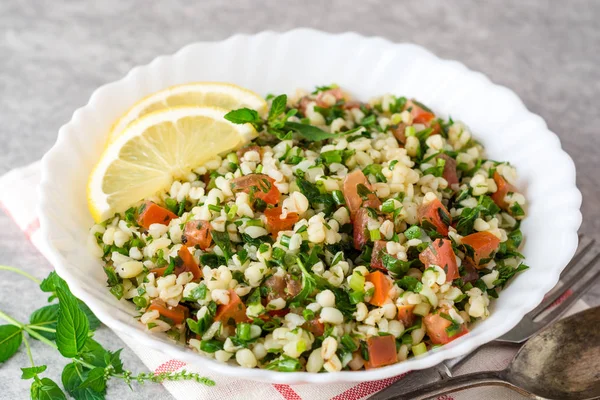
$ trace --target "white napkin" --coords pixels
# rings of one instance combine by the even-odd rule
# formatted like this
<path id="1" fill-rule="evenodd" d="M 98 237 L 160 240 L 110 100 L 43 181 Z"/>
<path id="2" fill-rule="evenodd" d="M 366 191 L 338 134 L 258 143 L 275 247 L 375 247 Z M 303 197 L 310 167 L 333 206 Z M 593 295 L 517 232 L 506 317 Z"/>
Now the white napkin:
<path id="1" fill-rule="evenodd" d="M 342 383 L 323 385 L 293 385 L 271 384 L 220 376 L 207 369 L 175 360 L 164 354 L 141 346 L 125 335 L 115 332 L 138 356 L 150 370 L 157 373 L 185 369 L 211 378 L 216 382 L 216 386 L 210 387 L 191 381 L 163 382 L 164 387 L 178 400 L 225 399 L 259 399 L 263 400 L 274 399 L 297 400 L 356 400 L 365 399 L 403 377 L 397 377 L 355 384 Z M 37 248 L 41 249 L 41 241 L 39 229 L 39 221 L 36 214 L 37 189 L 40 179 L 40 163 L 36 162 L 26 167 L 15 169 L 0 177 L 0 206 L 16 223 Z M 481 350 L 455 372 L 461 374 L 486 370 L 496 370 L 505 368 L 517 350 L 492 345 Z M 525 398 L 514 392 L 501 387 L 488 387 L 469 390 L 450 395 L 440 396 L 437 400 L 477 400 L 482 399 L 497 400 L 519 400 Z M 588 308 L 586 304 L 580 300 L 569 311 L 568 315 Z M 403 379 L 411 379 L 409 374 Z"/>

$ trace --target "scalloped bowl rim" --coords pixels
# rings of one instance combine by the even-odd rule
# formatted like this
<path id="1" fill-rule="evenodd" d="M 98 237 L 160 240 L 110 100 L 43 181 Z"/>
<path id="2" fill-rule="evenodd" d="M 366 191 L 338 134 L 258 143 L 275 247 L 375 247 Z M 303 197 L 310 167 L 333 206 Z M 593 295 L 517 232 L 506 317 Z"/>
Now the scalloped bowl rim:
<path id="1" fill-rule="evenodd" d="M 238 34 L 219 42 L 209 41 L 192 43 L 171 55 L 157 57 L 147 65 L 134 67 L 124 78 L 104 85 L 95 90 L 86 105 L 76 110 L 71 120 L 60 128 L 57 141 L 42 159 L 42 179 L 38 190 L 39 198 L 38 213 L 40 220 L 43 251 L 53 264 L 60 276 L 64 278 L 70 286 L 73 293 L 87 304 L 103 323 L 112 329 L 125 334 L 145 346 L 162 352 L 176 359 L 192 364 L 203 364 L 218 374 L 274 383 L 313 383 L 356 382 L 382 379 L 402 374 L 412 370 L 428 368 L 448 359 L 465 354 L 499 337 L 514 327 L 526 313 L 530 311 L 542 301 L 543 297 L 557 282 L 561 272 L 575 252 L 578 244 L 577 231 L 581 223 L 581 194 L 575 184 L 575 167 L 571 158 L 562 150 L 557 136 L 549 130 L 541 117 L 529 112 L 517 95 L 508 88 L 494 84 L 483 74 L 470 70 L 460 62 L 441 59 L 421 46 L 405 43 L 395 43 L 380 37 L 366 37 L 356 33 L 333 34 L 302 28 L 281 33 L 266 31 L 255 34 Z M 453 66 L 457 72 L 475 77 L 483 84 L 505 92 L 515 104 L 522 117 L 536 122 L 536 129 L 550 142 L 559 143 L 554 151 L 563 158 L 567 176 L 563 193 L 568 193 L 570 217 L 565 224 L 571 230 L 558 256 L 560 267 L 550 271 L 551 275 L 542 281 L 542 285 L 507 318 L 491 329 L 468 335 L 422 356 L 378 369 L 362 371 L 343 371 L 335 373 L 281 372 L 259 369 L 248 369 L 230 365 L 206 358 L 179 345 L 168 344 L 152 335 L 136 329 L 112 316 L 110 306 L 86 291 L 76 278 L 64 264 L 65 260 L 49 239 L 52 225 L 49 217 L 47 191 L 55 183 L 53 154 L 59 154 L 61 149 L 70 139 L 67 130 L 86 112 L 93 111 L 101 98 L 126 86 L 141 70 L 148 69 L 159 63 L 170 62 L 174 63 L 204 46 L 217 44 L 223 46 L 237 40 L 253 40 L 298 35 L 317 36 L 323 39 L 342 38 L 359 41 L 367 41 L 371 44 L 415 52 L 418 56 Z"/>

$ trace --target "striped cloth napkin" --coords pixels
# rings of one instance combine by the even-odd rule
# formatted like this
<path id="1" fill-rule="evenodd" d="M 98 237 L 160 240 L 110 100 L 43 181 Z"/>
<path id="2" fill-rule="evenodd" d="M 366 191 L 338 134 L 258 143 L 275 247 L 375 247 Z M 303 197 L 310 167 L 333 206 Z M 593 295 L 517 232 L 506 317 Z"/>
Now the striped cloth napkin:
<path id="1" fill-rule="evenodd" d="M 233 400 L 261 399 L 308 400 L 359 400 L 367 398 L 403 377 L 399 376 L 380 380 L 355 384 L 349 383 L 340 383 L 324 385 L 295 385 L 271 384 L 231 378 L 218 375 L 207 369 L 175 360 L 164 354 L 141 346 L 122 333 L 115 332 L 143 362 L 150 370 L 156 373 L 185 369 L 212 378 L 217 386 L 209 387 L 193 382 L 163 382 L 164 387 L 178 400 L 224 399 Z M 39 221 L 36 214 L 37 188 L 40 178 L 40 163 L 36 162 L 26 167 L 15 169 L 0 177 L 0 206 L 16 223 L 34 245 L 43 253 L 43 249 L 39 230 Z M 455 372 L 459 374 L 487 370 L 497 370 L 505 368 L 516 352 L 516 348 L 501 347 L 492 345 L 484 348 Z M 473 389 L 450 395 L 439 396 L 438 400 L 469 400 L 473 399 L 506 400 L 520 400 L 525 398 L 512 391 L 498 387 L 486 387 Z M 574 305 L 569 314 L 588 308 L 581 300 Z M 405 379 L 411 379 L 409 373 Z"/>

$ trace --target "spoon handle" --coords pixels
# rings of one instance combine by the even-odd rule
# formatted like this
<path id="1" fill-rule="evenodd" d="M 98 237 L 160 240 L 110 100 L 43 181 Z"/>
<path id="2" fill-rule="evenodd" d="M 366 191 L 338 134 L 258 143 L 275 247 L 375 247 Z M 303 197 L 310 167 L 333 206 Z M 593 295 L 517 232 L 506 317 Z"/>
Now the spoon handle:
<path id="1" fill-rule="evenodd" d="M 429 384 L 410 392 L 392 394 L 388 397 L 383 398 L 380 400 L 422 400 L 461 390 L 480 386 L 497 385 L 504 386 L 517 391 L 526 396 L 532 395 L 520 388 L 517 388 L 506 379 L 505 375 L 505 371 L 486 371 L 462 375 L 446 379 Z"/>

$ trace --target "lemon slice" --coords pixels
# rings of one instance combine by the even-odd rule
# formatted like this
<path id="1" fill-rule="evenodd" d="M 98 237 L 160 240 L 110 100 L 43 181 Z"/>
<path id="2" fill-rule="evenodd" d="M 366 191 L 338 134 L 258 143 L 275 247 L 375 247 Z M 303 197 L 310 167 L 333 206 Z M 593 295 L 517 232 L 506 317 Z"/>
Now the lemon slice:
<path id="1" fill-rule="evenodd" d="M 229 110 L 245 107 L 253 109 L 262 114 L 266 112 L 267 104 L 263 98 L 256 93 L 233 84 L 216 82 L 198 82 L 174 86 L 154 93 L 140 100 L 115 122 L 110 131 L 107 143 L 112 143 L 125 129 L 129 124 L 147 113 L 175 106 L 211 106 L 223 108 Z"/>
<path id="2" fill-rule="evenodd" d="M 147 114 L 128 126 L 116 140 L 106 148 L 89 178 L 87 192 L 89 209 L 95 221 L 100 223 L 116 213 L 124 211 L 137 202 L 169 187 L 175 179 L 184 177 L 194 168 L 199 166 L 219 154 L 235 149 L 256 136 L 256 130 L 249 124 L 234 124 L 224 119 L 227 110 L 214 107 L 195 107 L 190 106 L 170 108 Z"/>

